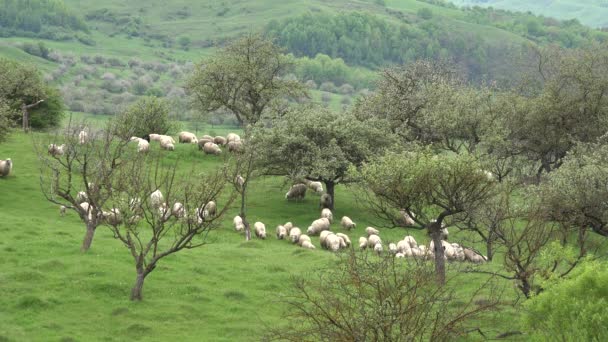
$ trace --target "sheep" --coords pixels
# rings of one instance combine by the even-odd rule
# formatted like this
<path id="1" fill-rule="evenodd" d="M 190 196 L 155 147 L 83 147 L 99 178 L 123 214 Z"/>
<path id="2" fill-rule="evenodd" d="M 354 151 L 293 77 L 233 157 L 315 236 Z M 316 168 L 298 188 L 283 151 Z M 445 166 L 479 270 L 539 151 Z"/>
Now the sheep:
<path id="1" fill-rule="evenodd" d="M 209 135 L 204 135 L 200 138 L 202 139 L 206 139 L 211 141 L 215 140 L 213 139 L 215 138 Z"/>
<path id="2" fill-rule="evenodd" d="M 235 226 L 235 229 L 237 232 L 244 231 L 245 227 L 243 220 L 240 216 L 238 216 L 238 215 L 234 217 L 233 222 Z"/>
<path id="3" fill-rule="evenodd" d="M 339 238 L 340 244 L 340 248 L 347 248 L 348 246 L 347 242 L 345 241 L 344 237 L 340 236 L 336 234 L 335 235 Z"/>
<path id="4" fill-rule="evenodd" d="M 301 230 L 299 228 L 295 227 L 294 227 L 290 230 L 289 235 L 289 236 L 291 240 L 293 243 L 297 243 L 298 242 L 300 237 L 302 234 Z"/>
<path id="5" fill-rule="evenodd" d="M 400 214 L 399 223 L 403 224 L 401 225 L 404 226 L 413 226 L 416 224 L 413 218 L 415 215 L 410 216 L 407 211 L 402 209 L 401 211 L 400 209 Z"/>
<path id="6" fill-rule="evenodd" d="M 301 245 L 302 248 L 311 249 L 316 249 L 316 247 L 309 241 L 304 241 Z"/>
<path id="7" fill-rule="evenodd" d="M 67 206 L 61 205 L 60 208 L 60 215 L 61 217 L 65 216 L 67 208 L 65 207 Z"/>
<path id="8" fill-rule="evenodd" d="M 285 197 L 288 200 L 294 200 L 292 199 L 299 200 L 303 200 L 305 197 L 307 188 L 305 184 L 294 184 L 286 194 Z"/>
<path id="9" fill-rule="evenodd" d="M 81 130 L 79 134 L 79 144 L 81 144 L 82 145 L 87 143 L 88 141 L 88 134 L 85 130 Z"/>
<path id="10" fill-rule="evenodd" d="M 184 132 L 180 132 L 178 138 L 179 143 L 185 143 L 198 144 L 198 140 L 196 136 L 192 133 L 183 131 Z"/>
<path id="11" fill-rule="evenodd" d="M 54 157 L 61 156 L 65 154 L 65 149 L 66 145 L 65 144 L 59 145 L 54 144 L 50 144 L 48 147 L 48 154 L 49 154 Z"/>
<path id="12" fill-rule="evenodd" d="M 376 229 L 372 227 L 368 227 L 365 229 L 365 233 L 366 232 L 368 236 L 375 235 L 379 235 L 379 231 Z"/>
<path id="13" fill-rule="evenodd" d="M 169 151 L 173 151 L 175 148 L 173 142 L 171 142 L 171 140 L 164 136 L 163 136 L 160 141 L 160 144 L 161 148 Z"/>
<path id="14" fill-rule="evenodd" d="M 466 257 L 463 249 L 460 245 L 456 243 L 452 243 L 451 245 L 453 248 L 455 252 L 455 260 L 460 261 L 464 261 Z"/>
<path id="15" fill-rule="evenodd" d="M 320 242 L 321 246 L 325 248 L 326 245 L 325 244 L 326 240 L 329 235 L 334 234 L 330 231 L 325 230 L 320 233 Z"/>
<path id="16" fill-rule="evenodd" d="M 448 229 L 446 228 L 442 228 L 441 233 L 441 239 L 444 240 L 448 240 L 449 234 Z"/>
<path id="17" fill-rule="evenodd" d="M 209 201 L 203 208 L 203 217 L 204 219 L 208 219 L 214 217 L 217 213 L 217 206 L 215 201 Z"/>
<path id="18" fill-rule="evenodd" d="M 286 228 L 288 235 L 290 231 L 293 227 L 293 226 L 292 222 L 288 222 L 283 225 Z"/>
<path id="19" fill-rule="evenodd" d="M 418 245 L 416 241 L 413 237 L 408 235 L 409 236 L 404 237 L 403 241 L 406 241 L 409 245 L 410 248 L 417 247 L 418 247 Z"/>
<path id="20" fill-rule="evenodd" d="M 161 143 L 164 139 L 165 140 L 171 143 L 171 144 L 175 144 L 176 142 L 173 137 L 166 135 L 161 135 L 160 138 Z"/>
<path id="21" fill-rule="evenodd" d="M 321 218 L 316 220 L 308 227 L 307 232 L 308 234 L 312 235 L 316 235 L 323 231 L 328 230 L 330 230 L 330 223 L 328 219 L 326 218 Z"/>
<path id="22" fill-rule="evenodd" d="M 312 181 L 306 180 L 306 183 L 309 189 L 310 189 L 316 193 L 321 194 L 324 192 L 323 186 L 321 182 L 316 181 Z"/>
<path id="23" fill-rule="evenodd" d="M 390 243 L 388 247 L 389 248 L 389 252 L 392 254 L 396 254 L 397 252 L 397 245 L 394 243 Z"/>
<path id="24" fill-rule="evenodd" d="M 341 247 L 343 243 L 342 239 L 336 235 L 332 233 L 327 236 L 325 240 L 325 248 L 330 250 L 334 252 L 338 251 Z"/>
<path id="25" fill-rule="evenodd" d="M 185 209 L 182 203 L 178 202 L 175 202 L 173 206 L 171 211 L 174 216 L 178 218 L 183 218 L 185 215 Z"/>
<path id="26" fill-rule="evenodd" d="M 229 152 L 235 152 L 233 153 L 241 152 L 242 150 L 243 145 L 241 141 L 231 141 L 229 142 L 228 142 L 226 146 L 227 146 Z"/>
<path id="27" fill-rule="evenodd" d="M 341 226 L 345 229 L 350 230 L 356 227 L 356 225 L 349 217 L 345 216 L 343 216 L 341 220 Z"/>
<path id="28" fill-rule="evenodd" d="M 156 208 L 159 208 L 164 201 L 164 198 L 161 191 L 157 189 L 157 190 L 151 193 L 150 197 L 151 205 Z"/>
<path id="29" fill-rule="evenodd" d="M 368 247 L 373 247 L 378 244 L 381 244 L 381 240 L 379 236 L 377 235 L 373 235 L 373 234 L 368 237 Z"/>
<path id="30" fill-rule="evenodd" d="M 254 223 L 255 234 L 258 238 L 263 239 L 267 238 L 266 237 L 266 229 L 265 225 L 261 222 L 260 223 L 259 221 Z"/>
<path id="31" fill-rule="evenodd" d="M 157 134 L 151 133 L 153 134 L 149 134 L 148 136 L 151 142 L 152 141 L 156 141 L 160 142 L 162 135 L 158 134 Z"/>
<path id="32" fill-rule="evenodd" d="M 114 208 L 109 211 L 110 212 L 104 211 L 102 212 L 103 220 L 108 224 L 112 226 L 116 226 L 122 223 L 122 217 L 120 213 L 120 209 Z"/>
<path id="33" fill-rule="evenodd" d="M 311 242 L 311 238 L 307 235 L 305 234 L 301 234 L 298 240 L 298 245 L 302 246 L 306 241 L 310 243 Z"/>
<path id="34" fill-rule="evenodd" d="M 213 143 L 213 139 L 200 138 L 199 140 L 198 138 L 198 148 L 199 150 L 203 150 L 206 143 Z"/>
<path id="35" fill-rule="evenodd" d="M 91 222 L 93 218 L 91 210 L 91 207 L 88 202 L 83 202 L 79 204 L 79 205 L 82 210 L 87 213 L 86 219 Z"/>
<path id="36" fill-rule="evenodd" d="M 240 142 L 241 140 L 240 136 L 234 133 L 229 133 L 226 138 L 227 142 Z"/>
<path id="37" fill-rule="evenodd" d="M 284 226 L 280 225 L 278 225 L 276 229 L 276 235 L 277 239 L 282 240 L 287 236 L 287 232 Z"/>
<path id="38" fill-rule="evenodd" d="M 5 160 L 0 160 L 0 177 L 5 177 L 9 176 L 12 170 L 13 164 L 11 158 L 9 158 Z"/>
<path id="39" fill-rule="evenodd" d="M 374 245 L 374 250 L 377 254 L 381 254 L 383 252 L 383 248 L 381 243 L 378 243 Z"/>
<path id="40" fill-rule="evenodd" d="M 360 237 L 359 240 L 359 248 L 361 249 L 365 249 L 367 247 L 368 241 L 366 237 Z"/>
<path id="41" fill-rule="evenodd" d="M 351 245 L 351 241 L 349 237 L 345 234 L 341 233 L 336 233 L 337 236 L 341 238 L 344 242 L 345 243 L 345 247 L 350 247 Z"/>
<path id="42" fill-rule="evenodd" d="M 205 143 L 203 147 L 203 151 L 205 154 L 220 155 L 222 151 L 221 150 L 218 145 L 214 143 L 208 142 L 209 143 Z"/>
<path id="43" fill-rule="evenodd" d="M 403 253 L 399 252 L 395 254 L 395 258 L 405 258 L 405 255 Z"/>
<path id="44" fill-rule="evenodd" d="M 149 151 L 149 146 L 150 146 L 149 142 L 143 139 L 139 139 L 138 141 L 138 145 L 137 152 L 140 153 L 145 153 Z"/>
<path id="45" fill-rule="evenodd" d="M 400 240 L 402 241 L 398 241 L 396 247 L 398 252 L 405 254 L 411 253 L 409 252 L 411 249 L 411 248 L 409 244 L 406 240 Z"/>
<path id="46" fill-rule="evenodd" d="M 226 145 L 227 141 L 228 140 L 224 137 L 220 136 L 216 136 L 215 138 L 214 136 L 214 143 L 218 145 L 222 145 L 222 146 Z"/>
<path id="47" fill-rule="evenodd" d="M 86 192 L 82 191 L 80 191 L 79 193 L 78 191 L 76 198 L 76 202 L 80 204 L 80 203 L 87 202 L 88 202 L 88 197 Z"/>
<path id="48" fill-rule="evenodd" d="M 449 260 L 456 260 L 457 256 L 457 253 L 455 248 L 445 240 L 442 240 L 442 246 L 444 249 L 444 254 L 447 258 Z"/>
<path id="49" fill-rule="evenodd" d="M 158 208 L 158 211 L 160 216 L 163 221 L 165 221 L 169 220 L 172 214 L 172 212 L 171 210 L 166 203 L 163 202 Z M 202 221 L 199 216 L 199 223 L 202 223 Z M 198 216 L 198 209 L 197 211 L 197 218 Z"/>
<path id="50" fill-rule="evenodd" d="M 236 184 L 241 188 L 244 186 L 245 180 L 241 175 L 237 175 L 237 177 L 235 179 Z"/>
<path id="51" fill-rule="evenodd" d="M 331 224 L 332 220 L 333 222 L 333 215 L 330 209 L 324 208 L 321 213 L 321 218 L 327 218 Z"/>
<path id="52" fill-rule="evenodd" d="M 319 207 L 322 208 L 327 208 L 331 209 L 333 201 L 331 195 L 324 193 L 321 197 Z"/>
<path id="53" fill-rule="evenodd" d="M 469 248 L 465 248 L 464 247 L 463 252 L 467 261 L 478 264 L 480 263 L 484 263 L 488 259 L 486 257 L 477 253 L 471 249 Z"/>

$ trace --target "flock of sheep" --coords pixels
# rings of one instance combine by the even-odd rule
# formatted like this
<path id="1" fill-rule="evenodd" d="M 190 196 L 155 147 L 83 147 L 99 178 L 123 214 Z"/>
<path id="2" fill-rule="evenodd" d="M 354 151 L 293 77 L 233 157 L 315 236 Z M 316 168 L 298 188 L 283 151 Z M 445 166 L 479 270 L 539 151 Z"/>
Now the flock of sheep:
<path id="1" fill-rule="evenodd" d="M 205 154 L 220 155 L 222 152 L 220 146 L 226 146 L 229 152 L 237 152 L 241 151 L 243 142 L 240 137 L 240 136 L 234 133 L 229 133 L 226 137 L 218 136 L 214 137 L 207 135 L 197 138 L 195 134 L 183 131 L 179 133 L 178 138 L 179 143 L 190 144 L 197 144 L 200 151 L 201 149 Z M 142 138 L 136 137 L 131 137 L 131 141 L 134 141 L 138 143 L 137 152 L 144 153 L 149 151 L 149 145 L 151 141 L 156 141 L 160 143 L 160 147 L 165 150 L 172 151 L 175 149 L 175 141 L 173 137 L 159 134 L 148 134 Z"/>

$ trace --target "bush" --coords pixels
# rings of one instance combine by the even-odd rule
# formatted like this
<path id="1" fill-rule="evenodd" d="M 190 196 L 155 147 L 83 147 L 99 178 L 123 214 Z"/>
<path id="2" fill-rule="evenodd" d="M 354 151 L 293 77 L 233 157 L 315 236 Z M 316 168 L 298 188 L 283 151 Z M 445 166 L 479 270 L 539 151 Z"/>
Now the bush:
<path id="1" fill-rule="evenodd" d="M 330 94 L 324 93 L 321 95 L 321 99 L 324 103 L 328 103 L 331 102 L 332 96 Z"/>
<path id="2" fill-rule="evenodd" d="M 338 88 L 338 93 L 342 94 L 347 95 L 353 94 L 355 91 L 354 87 L 349 84 L 346 83 L 344 84 Z"/>
<path id="3" fill-rule="evenodd" d="M 320 85 L 319 90 L 329 92 L 335 93 L 337 92 L 336 87 L 333 82 L 325 82 Z"/>
<path id="4" fill-rule="evenodd" d="M 124 111 L 118 114 L 113 121 L 113 128 L 114 134 L 124 139 L 128 139 L 132 136 L 137 136 L 142 137 L 149 133 L 166 134 L 173 128 L 173 124 L 169 118 L 169 104 L 166 100 L 153 97 L 143 97 Z"/>

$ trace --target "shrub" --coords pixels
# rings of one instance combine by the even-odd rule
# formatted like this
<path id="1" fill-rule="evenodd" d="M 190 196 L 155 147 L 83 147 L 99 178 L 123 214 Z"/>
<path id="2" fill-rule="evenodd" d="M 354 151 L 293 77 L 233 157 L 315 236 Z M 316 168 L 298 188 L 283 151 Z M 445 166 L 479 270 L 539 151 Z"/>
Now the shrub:
<path id="1" fill-rule="evenodd" d="M 337 91 L 336 88 L 336 87 L 333 82 L 324 82 L 320 85 L 319 90 L 329 92 L 335 93 Z"/>
<path id="2" fill-rule="evenodd" d="M 324 93 L 321 96 L 321 100 L 326 103 L 327 103 L 331 102 L 332 96 L 330 94 Z"/>
<path id="3" fill-rule="evenodd" d="M 153 133 L 162 134 L 166 134 L 172 129 L 173 125 L 169 118 L 169 103 L 165 100 L 154 97 L 143 97 L 124 111 L 118 114 L 114 120 L 113 125 L 114 134 L 124 139 L 128 139 L 132 136 L 137 136 L 142 137 L 147 134 Z"/>
<path id="4" fill-rule="evenodd" d="M 344 84 L 338 88 L 338 92 L 341 94 L 348 95 L 353 94 L 355 90 L 354 87 L 347 83 Z"/>

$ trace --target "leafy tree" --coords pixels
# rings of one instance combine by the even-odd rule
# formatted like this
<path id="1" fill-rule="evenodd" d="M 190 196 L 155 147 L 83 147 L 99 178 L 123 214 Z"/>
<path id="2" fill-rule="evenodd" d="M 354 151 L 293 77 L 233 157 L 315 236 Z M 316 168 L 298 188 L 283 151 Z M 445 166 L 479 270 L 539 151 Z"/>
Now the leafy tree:
<path id="1" fill-rule="evenodd" d="M 445 283 L 445 262 L 441 239 L 441 229 L 447 223 L 454 224 L 465 219 L 466 215 L 473 212 L 493 195 L 494 183 L 483 173 L 474 157 L 467 155 L 433 155 L 427 149 L 403 154 L 389 153 L 365 165 L 359 175 L 363 181 L 362 193 L 367 195 L 364 202 L 375 214 L 392 222 L 399 211 L 404 210 L 422 228 L 426 228 L 434 243 L 435 268 L 438 282 Z"/>
<path id="2" fill-rule="evenodd" d="M 11 111 L 10 107 L 4 100 L 0 98 L 0 142 L 4 141 L 10 132 L 11 126 L 12 128 L 12 123 L 10 119 Z"/>
<path id="3" fill-rule="evenodd" d="M 166 134 L 174 127 L 169 117 L 169 101 L 155 97 L 143 97 L 120 114 L 115 118 L 114 133 L 123 139 L 127 140 L 132 136 L 144 137 L 145 135 L 153 133 L 160 134 Z"/>
<path id="4" fill-rule="evenodd" d="M 256 35 L 250 35 L 236 41 L 209 59 L 198 64 L 187 85 L 201 109 L 206 112 L 225 109 L 233 113 L 241 124 L 246 123 L 256 123 L 282 101 L 288 97 L 297 98 L 307 95 L 306 88 L 297 81 L 282 79 L 290 68 L 289 59 L 283 55 L 281 49 L 268 40 Z"/>
<path id="5" fill-rule="evenodd" d="M 309 106 L 292 110 L 282 117 L 273 121 L 269 128 L 258 129 L 253 133 L 255 137 L 254 142 L 263 166 L 268 174 L 286 175 L 293 179 L 305 178 L 309 180 L 324 182 L 327 193 L 334 199 L 332 206 L 336 203 L 334 194 L 336 185 L 352 182 L 347 172 L 350 167 L 359 167 L 372 157 L 381 153 L 391 142 L 390 136 L 380 124 L 371 122 L 362 122 L 355 119 L 353 115 L 348 113 L 340 114 L 331 112 L 326 109 Z"/>

